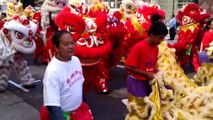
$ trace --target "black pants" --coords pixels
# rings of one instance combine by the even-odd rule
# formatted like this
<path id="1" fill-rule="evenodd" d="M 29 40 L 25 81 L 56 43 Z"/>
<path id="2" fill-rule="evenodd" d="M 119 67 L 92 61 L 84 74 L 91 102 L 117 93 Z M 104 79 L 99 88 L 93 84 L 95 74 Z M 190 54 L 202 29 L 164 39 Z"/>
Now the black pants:
<path id="1" fill-rule="evenodd" d="M 170 40 L 174 40 L 176 33 L 176 29 L 173 27 L 169 29 Z"/>

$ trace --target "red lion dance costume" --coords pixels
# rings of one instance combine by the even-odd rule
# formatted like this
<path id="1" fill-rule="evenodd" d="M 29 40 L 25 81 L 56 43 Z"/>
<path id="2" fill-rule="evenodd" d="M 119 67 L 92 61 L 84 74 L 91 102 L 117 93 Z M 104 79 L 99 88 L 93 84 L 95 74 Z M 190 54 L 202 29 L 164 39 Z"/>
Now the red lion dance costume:
<path id="1" fill-rule="evenodd" d="M 125 24 L 125 27 L 126 25 L 128 31 L 128 35 L 126 39 L 125 40 L 125 47 L 126 53 L 130 51 L 128 50 L 131 49 L 133 45 L 140 41 L 148 37 L 148 31 L 151 25 L 151 16 L 155 14 L 159 14 L 162 18 L 162 20 L 165 19 L 165 15 L 164 11 L 160 9 L 160 7 L 156 4 L 148 4 L 150 5 L 145 5 L 137 9 L 137 11 L 132 18 L 127 20 Z"/>
<path id="2" fill-rule="evenodd" d="M 105 26 L 103 34 L 104 38 L 110 39 L 109 40 L 112 47 L 111 51 L 109 52 L 107 56 L 103 57 L 101 61 L 101 67 L 102 65 L 101 74 L 102 74 L 100 78 L 99 77 L 98 89 L 98 93 L 108 93 L 109 91 L 109 89 L 108 84 L 110 71 L 112 67 L 117 65 L 120 61 L 123 55 L 124 56 L 126 51 L 125 49 L 125 45 L 124 38 L 125 38 L 127 34 L 127 30 L 124 25 L 125 24 L 121 22 L 121 19 L 122 15 L 117 11 L 116 11 L 112 14 L 108 14 L 107 21 L 107 26 Z"/>
<path id="3" fill-rule="evenodd" d="M 36 35 L 35 33 L 35 38 L 36 48 L 33 56 L 34 62 L 35 63 L 37 64 L 37 62 L 39 58 L 40 55 L 41 58 L 41 62 L 44 64 L 46 64 L 48 60 L 47 55 L 45 53 L 45 46 L 44 42 L 45 42 L 47 41 L 43 41 L 43 36 L 44 34 L 42 29 L 40 25 L 41 21 L 41 12 L 35 12 L 32 17 L 32 22 L 33 20 L 36 24 L 37 22 L 38 28 Z"/>
<path id="4" fill-rule="evenodd" d="M 89 92 L 92 88 L 97 87 L 99 75 L 101 71 L 100 70 L 101 58 L 105 57 L 109 53 L 111 49 L 111 45 L 108 39 L 102 37 L 102 33 L 101 35 L 99 30 L 102 26 L 102 25 L 106 25 L 106 21 L 107 15 L 105 14 L 100 14 L 99 17 L 92 19 L 88 17 L 84 19 L 83 18 L 83 17 L 74 13 L 72 13 L 70 8 L 66 7 L 56 16 L 55 21 L 56 25 L 61 29 L 69 31 L 72 33 L 76 46 L 75 55 L 78 56 L 82 63 L 85 80 L 84 85 L 84 92 L 85 94 Z"/>
<path id="5" fill-rule="evenodd" d="M 57 14 L 66 6 L 68 1 L 66 0 L 45 0 L 42 5 L 41 8 L 41 26 L 43 33 L 41 34 L 43 38 L 44 44 L 45 46 L 42 48 L 40 49 L 43 49 L 42 62 L 46 64 L 51 60 L 54 53 L 55 52 L 52 45 L 52 36 L 57 28 L 57 27 L 54 22 L 54 19 Z"/>
<path id="6" fill-rule="evenodd" d="M 116 60 L 112 61 L 111 57 L 108 56 L 111 54 L 115 54 L 119 53 L 117 46 L 112 50 L 112 46 L 116 43 L 121 44 L 121 39 L 125 38 L 123 34 L 119 33 L 120 27 L 124 28 L 124 25 L 120 23 L 121 14 L 113 15 L 114 18 L 116 15 L 116 23 L 112 18 L 110 21 L 110 16 L 108 17 L 104 9 L 101 11 L 88 11 L 88 5 L 85 5 L 85 3 L 75 3 L 70 1 L 69 6 L 63 9 L 56 17 L 55 22 L 57 26 L 61 29 L 66 30 L 71 32 L 74 38 L 76 45 L 75 55 L 80 58 L 83 69 L 85 79 L 84 86 L 84 93 L 87 94 L 92 88 L 97 88 L 98 93 L 103 93 L 108 92 L 107 82 L 109 79 L 109 71 L 112 66 Z M 116 59 L 118 59 L 116 55 Z M 90 13 L 92 16 L 91 18 Z"/>
<path id="7" fill-rule="evenodd" d="M 201 32 L 202 24 L 200 23 L 204 22 L 205 19 L 210 17 L 210 15 L 206 13 L 202 13 L 203 9 L 199 8 L 200 7 L 196 4 L 189 4 L 185 6 L 184 6 L 182 10 L 178 12 L 177 19 L 177 20 L 181 23 L 180 30 L 178 33 L 178 37 L 177 41 L 174 45 L 170 45 L 176 49 L 176 55 L 180 64 L 181 68 L 182 66 L 183 68 L 187 61 L 191 61 L 190 62 L 193 66 L 195 71 L 197 72 L 198 68 L 200 67 L 200 63 L 198 59 L 198 57 L 196 45 L 196 41 L 198 40 L 199 34 Z"/>

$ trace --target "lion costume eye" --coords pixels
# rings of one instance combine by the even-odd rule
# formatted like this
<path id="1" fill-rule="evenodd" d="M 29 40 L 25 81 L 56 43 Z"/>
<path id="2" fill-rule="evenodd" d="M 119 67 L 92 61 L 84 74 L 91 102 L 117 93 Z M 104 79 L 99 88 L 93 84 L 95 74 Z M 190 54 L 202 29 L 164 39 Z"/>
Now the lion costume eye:
<path id="1" fill-rule="evenodd" d="M 141 18 L 141 14 L 138 12 L 136 12 L 135 15 L 136 18 L 139 19 Z"/>
<path id="2" fill-rule="evenodd" d="M 62 5 L 63 7 L 66 6 L 66 2 L 63 2 Z"/>
<path id="3" fill-rule="evenodd" d="M 126 10 L 127 9 L 131 10 L 132 9 L 132 5 L 131 4 L 127 4 L 126 6 Z"/>
<path id="4" fill-rule="evenodd" d="M 21 33 L 17 31 L 15 31 L 15 35 L 17 39 L 22 39 L 24 35 Z"/>
<path id="5" fill-rule="evenodd" d="M 182 22 L 184 25 L 190 23 L 190 18 L 191 17 L 185 16 L 182 18 Z"/>
<path id="6" fill-rule="evenodd" d="M 71 4 L 70 7 L 74 9 L 78 8 L 76 6 Z"/>

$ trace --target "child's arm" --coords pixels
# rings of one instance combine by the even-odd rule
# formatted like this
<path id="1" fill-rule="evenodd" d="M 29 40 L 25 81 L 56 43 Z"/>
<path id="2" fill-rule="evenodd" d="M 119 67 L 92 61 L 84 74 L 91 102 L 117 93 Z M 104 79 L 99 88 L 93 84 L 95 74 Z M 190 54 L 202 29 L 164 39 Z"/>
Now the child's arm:
<path id="1" fill-rule="evenodd" d="M 154 74 L 150 72 L 145 71 L 138 69 L 138 68 L 127 65 L 125 65 L 125 69 L 129 72 L 133 73 L 144 76 L 149 80 L 155 79 L 154 78 Z"/>

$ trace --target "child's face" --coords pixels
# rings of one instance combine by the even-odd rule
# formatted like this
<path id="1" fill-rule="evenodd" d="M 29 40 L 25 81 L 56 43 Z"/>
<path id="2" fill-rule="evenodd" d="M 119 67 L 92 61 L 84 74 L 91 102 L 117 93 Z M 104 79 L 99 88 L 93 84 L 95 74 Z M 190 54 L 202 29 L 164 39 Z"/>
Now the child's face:
<path id="1" fill-rule="evenodd" d="M 151 44 L 154 45 L 158 45 L 164 40 L 165 36 L 166 35 L 158 35 L 156 36 L 152 34 L 150 36 Z"/>

